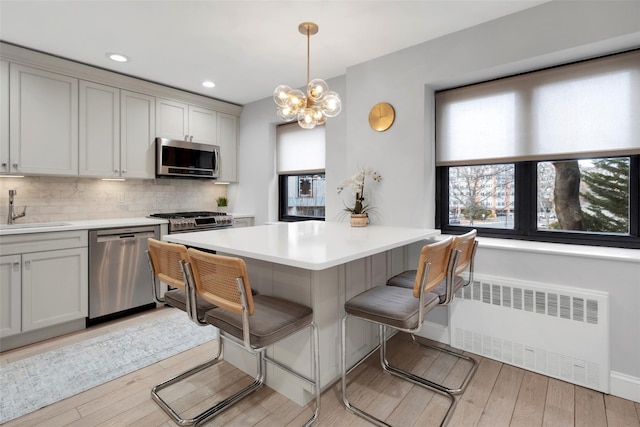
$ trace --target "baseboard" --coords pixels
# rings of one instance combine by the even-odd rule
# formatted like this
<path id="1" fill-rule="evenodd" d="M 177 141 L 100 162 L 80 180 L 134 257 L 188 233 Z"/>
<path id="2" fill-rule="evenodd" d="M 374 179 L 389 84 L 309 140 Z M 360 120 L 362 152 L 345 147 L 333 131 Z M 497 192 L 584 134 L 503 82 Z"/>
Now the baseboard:
<path id="1" fill-rule="evenodd" d="M 610 394 L 619 397 L 640 403 L 640 378 L 613 371 L 610 371 Z"/>
<path id="2" fill-rule="evenodd" d="M 450 334 L 448 326 L 442 325 L 438 323 L 424 321 L 422 328 L 416 335 L 435 341 L 448 345 L 450 344 Z"/>

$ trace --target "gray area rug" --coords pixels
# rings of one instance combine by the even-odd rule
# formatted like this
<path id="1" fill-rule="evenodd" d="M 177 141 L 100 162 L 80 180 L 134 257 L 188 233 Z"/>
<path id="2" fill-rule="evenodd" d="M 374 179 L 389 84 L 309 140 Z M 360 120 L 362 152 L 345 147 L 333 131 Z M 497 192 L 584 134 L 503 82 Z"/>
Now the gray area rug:
<path id="1" fill-rule="evenodd" d="M 192 323 L 184 312 L 176 310 L 168 316 L 147 322 L 133 327 L 94 338 L 14 362 L 0 368 L 0 424 L 31 412 L 167 358 L 216 338 L 217 329 L 212 327 L 200 327 Z"/>

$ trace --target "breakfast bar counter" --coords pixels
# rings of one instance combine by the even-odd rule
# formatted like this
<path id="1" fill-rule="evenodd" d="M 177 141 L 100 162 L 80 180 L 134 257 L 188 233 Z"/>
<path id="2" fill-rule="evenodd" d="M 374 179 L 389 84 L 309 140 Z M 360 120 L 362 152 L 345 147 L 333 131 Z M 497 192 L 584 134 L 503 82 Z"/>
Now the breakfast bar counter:
<path id="1" fill-rule="evenodd" d="M 346 300 L 371 287 L 385 284 L 388 278 L 412 266 L 408 265 L 408 245 L 438 236 L 440 230 L 370 225 L 366 227 L 352 227 L 347 223 L 315 221 L 307 221 L 167 235 L 164 240 L 218 253 L 243 258 L 247 265 L 252 289 L 263 294 L 281 297 L 310 306 L 314 311 L 314 319 L 319 328 L 320 346 L 321 383 L 324 389 L 340 377 L 340 323 L 344 313 L 343 307 Z M 310 377 L 311 373 L 310 333 L 303 331 L 284 340 L 269 350 L 269 355 Z M 272 365 L 268 365 L 266 384 L 299 404 L 306 404 L 313 396 L 304 382 Z M 354 363 L 377 345 L 377 328 L 363 322 L 353 321 L 348 326 L 350 363 Z M 251 375 L 255 375 L 255 358 L 243 349 L 227 345 L 225 349 L 224 359 Z"/>

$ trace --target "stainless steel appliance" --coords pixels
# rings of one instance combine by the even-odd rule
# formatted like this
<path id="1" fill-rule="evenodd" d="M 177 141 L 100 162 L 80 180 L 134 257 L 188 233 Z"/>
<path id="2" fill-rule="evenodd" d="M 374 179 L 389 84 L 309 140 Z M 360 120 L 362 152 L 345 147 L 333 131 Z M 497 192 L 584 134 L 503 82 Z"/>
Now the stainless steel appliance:
<path id="1" fill-rule="evenodd" d="M 198 211 L 195 212 L 158 213 L 150 215 L 150 217 L 168 219 L 169 221 L 169 234 L 208 230 L 233 227 L 233 216 L 220 212 Z"/>
<path id="2" fill-rule="evenodd" d="M 142 226 L 136 227 L 90 230 L 89 235 L 89 317 L 87 323 L 91 324 L 155 306 L 151 290 L 151 274 L 145 252 L 147 248 L 147 237 L 160 238 L 160 226 Z"/>
<path id="3" fill-rule="evenodd" d="M 220 160 L 220 147 L 213 145 L 203 144 L 186 141 L 173 140 L 164 138 L 156 138 L 156 177 L 207 178 L 218 178 L 219 174 Z"/>

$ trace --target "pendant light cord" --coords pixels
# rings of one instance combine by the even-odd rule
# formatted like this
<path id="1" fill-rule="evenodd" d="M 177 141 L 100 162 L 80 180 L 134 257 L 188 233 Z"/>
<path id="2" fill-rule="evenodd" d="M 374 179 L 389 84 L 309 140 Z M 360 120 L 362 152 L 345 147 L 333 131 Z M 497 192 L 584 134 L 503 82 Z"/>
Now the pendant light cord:
<path id="1" fill-rule="evenodd" d="M 306 77 L 307 77 L 306 81 L 308 86 L 310 79 L 310 28 L 308 24 L 306 28 L 307 32 L 307 73 Z"/>

